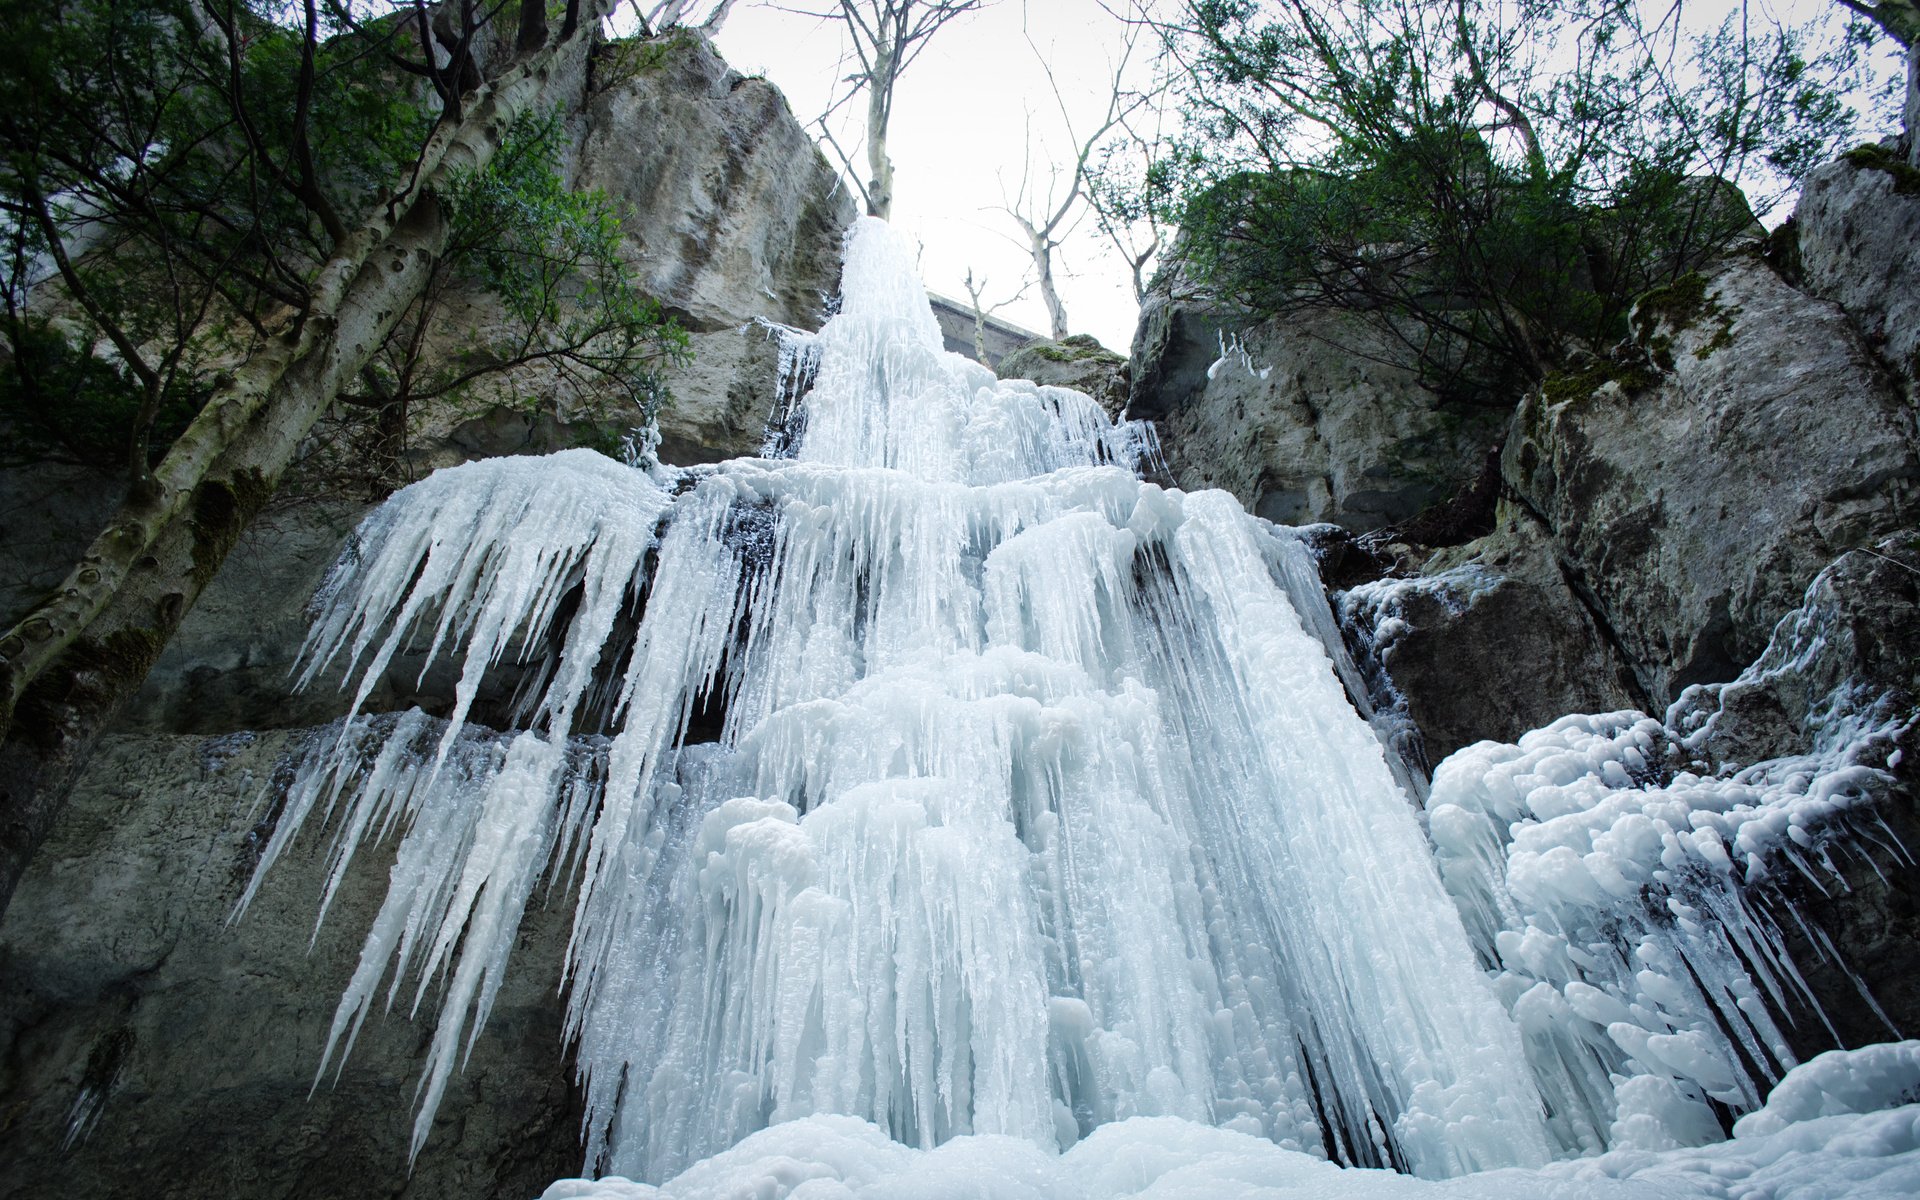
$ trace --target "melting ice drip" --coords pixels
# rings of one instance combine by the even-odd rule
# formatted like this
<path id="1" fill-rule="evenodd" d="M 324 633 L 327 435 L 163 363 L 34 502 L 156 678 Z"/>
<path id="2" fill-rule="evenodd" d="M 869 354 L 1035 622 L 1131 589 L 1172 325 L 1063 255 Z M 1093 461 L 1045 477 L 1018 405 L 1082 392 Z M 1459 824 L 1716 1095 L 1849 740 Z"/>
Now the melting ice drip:
<path id="1" fill-rule="evenodd" d="M 328 586 L 306 651 L 310 674 L 341 658 L 358 674 L 357 713 L 403 646 L 461 662 L 451 717 L 355 717 L 299 775 L 261 871 L 317 807 L 337 823 L 328 901 L 361 842 L 403 830 L 389 891 L 337 1014 L 328 1056 L 345 1053 L 390 969 L 389 1006 L 409 977 L 447 980 L 415 1129 L 416 1152 L 451 1070 L 488 1015 L 527 896 L 544 879 L 576 883 L 569 1023 L 588 1096 L 589 1167 L 658 1181 L 770 1124 L 827 1112 L 867 1118 L 909 1147 L 991 1132 L 1063 1149 L 1104 1123 L 1138 1115 L 1171 1115 L 1266 1137 L 1286 1148 L 1438 1176 L 1548 1159 L 1543 1106 L 1514 1027 L 1484 979 L 1411 806 L 1313 630 L 1329 623 L 1306 550 L 1217 491 L 1187 495 L 1142 483 L 1131 467 L 1145 443 L 1078 393 L 1006 380 L 946 352 L 901 238 L 869 219 L 848 240 L 843 306 L 810 347 L 815 373 L 785 460 L 747 459 L 683 473 L 668 485 L 588 452 L 474 463 L 415 484 L 369 518 Z M 492 673 L 524 663 L 506 734 L 468 723 Z"/>

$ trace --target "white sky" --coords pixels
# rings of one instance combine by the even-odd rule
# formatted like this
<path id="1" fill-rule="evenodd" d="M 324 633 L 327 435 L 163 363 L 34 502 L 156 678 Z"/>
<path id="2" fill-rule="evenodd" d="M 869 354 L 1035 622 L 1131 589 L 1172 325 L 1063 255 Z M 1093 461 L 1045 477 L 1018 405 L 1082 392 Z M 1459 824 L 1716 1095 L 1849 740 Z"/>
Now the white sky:
<path id="1" fill-rule="evenodd" d="M 985 300 L 989 306 L 1017 291 L 1031 266 L 1016 226 L 1000 208 L 1019 186 L 1030 126 L 1036 162 L 1071 161 L 1074 152 L 1040 62 L 1023 33 L 1023 26 L 1052 66 L 1082 138 L 1103 116 L 1125 29 L 1094 0 L 988 0 L 984 10 L 958 18 L 938 31 L 898 83 L 889 145 L 897 172 L 893 222 L 921 241 L 923 277 L 930 288 L 964 302 L 968 268 L 991 282 Z M 735 70 L 766 76 L 786 94 L 796 117 L 811 130 L 850 68 L 844 63 L 841 25 L 773 6 L 830 10 L 834 0 L 741 0 L 716 42 Z M 1138 312 L 1127 266 L 1106 244 L 1089 212 L 1056 255 L 1055 272 L 1073 332 L 1091 333 L 1112 348 L 1127 354 Z M 1798 25 L 1815 15 L 1839 12 L 1832 0 L 1757 0 L 1757 13 Z M 1048 318 L 1035 288 L 995 312 L 997 316 L 1044 333 Z M 835 114 L 835 135 L 843 147 L 860 156 L 864 106 L 857 100 Z M 1689 8 L 1690 18 L 1714 25 L 1733 8 L 1733 0 L 1706 0 Z M 1891 51 L 1883 52 L 1883 70 L 1897 70 Z M 710 4 L 692 5 L 693 20 L 702 18 Z"/>
<path id="2" fill-rule="evenodd" d="M 1022 35 L 1023 17 L 1035 43 L 1048 53 L 1083 138 L 1105 114 L 1112 59 L 1118 56 L 1123 30 L 1094 0 L 1002 0 L 959 18 L 937 32 L 897 85 L 889 141 L 897 177 L 892 221 L 922 242 L 922 274 L 929 288 L 965 302 L 968 267 L 991 283 L 984 301 L 990 306 L 1018 288 L 1029 261 L 1012 218 L 996 210 L 1018 187 L 1029 112 L 1039 161 L 1073 157 L 1043 70 Z M 827 106 L 842 48 L 840 29 L 811 17 L 743 3 L 733 11 L 716 42 L 732 67 L 746 74 L 763 74 L 786 94 L 797 118 L 809 126 Z M 1106 248 L 1089 213 L 1056 256 L 1055 273 L 1073 332 L 1090 332 L 1110 347 L 1127 354 L 1138 311 L 1127 266 Z M 1048 322 L 1036 289 L 995 313 L 1002 318 L 1044 333 Z M 858 132 L 837 119 L 864 120 L 864 105 L 857 101 L 836 114 L 836 138 L 858 156 Z M 824 10 L 831 0 L 811 0 Z"/>

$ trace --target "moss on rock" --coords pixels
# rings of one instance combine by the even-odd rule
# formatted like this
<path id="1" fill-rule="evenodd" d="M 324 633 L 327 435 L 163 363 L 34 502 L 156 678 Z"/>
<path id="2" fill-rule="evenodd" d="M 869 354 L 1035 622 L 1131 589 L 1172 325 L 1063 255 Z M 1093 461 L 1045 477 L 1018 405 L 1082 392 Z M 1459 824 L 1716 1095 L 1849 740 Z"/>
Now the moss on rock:
<path id="1" fill-rule="evenodd" d="M 1890 147 L 1869 142 L 1843 154 L 1842 159 L 1857 168 L 1882 171 L 1892 177 L 1894 193 L 1901 195 L 1920 196 L 1920 171 L 1908 163 Z"/>

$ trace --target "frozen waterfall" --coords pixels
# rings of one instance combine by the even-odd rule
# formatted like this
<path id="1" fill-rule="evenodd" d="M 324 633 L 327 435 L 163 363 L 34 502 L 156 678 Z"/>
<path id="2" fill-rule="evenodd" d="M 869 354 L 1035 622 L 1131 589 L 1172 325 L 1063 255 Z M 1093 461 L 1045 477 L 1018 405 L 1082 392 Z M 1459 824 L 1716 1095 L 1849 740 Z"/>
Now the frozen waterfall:
<path id="1" fill-rule="evenodd" d="M 1549 1160 L 1548 1105 L 1439 874 L 1419 818 L 1316 633 L 1332 627 L 1308 552 L 1291 534 L 1249 517 L 1224 493 L 1167 491 L 1138 477 L 1151 440 L 1075 392 L 1007 380 L 943 350 L 907 245 L 872 219 L 849 237 L 841 312 L 787 358 L 813 374 L 780 439 L 791 455 L 654 474 L 584 451 L 470 463 L 406 488 L 367 520 L 321 596 L 305 656 L 309 674 L 347 667 L 356 710 L 302 765 L 259 870 L 318 812 L 334 830 L 328 900 L 360 848 L 391 833 L 401 839 L 386 898 L 340 1005 L 327 1058 L 340 1059 L 369 1010 L 439 996 L 413 1139 L 417 1153 L 447 1080 L 485 1021 L 530 895 L 574 896 L 568 1020 L 587 1094 L 588 1169 L 660 1182 L 777 1124 L 828 1115 L 864 1119 L 901 1147 L 927 1149 L 966 1135 L 1007 1135 L 1058 1152 L 1125 1118 L 1181 1118 L 1321 1157 L 1438 1177 Z M 457 679 L 445 716 L 362 714 L 380 679 L 402 663 Z"/>

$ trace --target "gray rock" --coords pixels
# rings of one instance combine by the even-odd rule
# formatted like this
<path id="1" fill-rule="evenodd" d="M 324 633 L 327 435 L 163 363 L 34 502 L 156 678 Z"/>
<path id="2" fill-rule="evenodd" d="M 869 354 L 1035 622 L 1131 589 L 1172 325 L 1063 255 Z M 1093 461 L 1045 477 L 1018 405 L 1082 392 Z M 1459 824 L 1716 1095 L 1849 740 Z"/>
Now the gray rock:
<path id="1" fill-rule="evenodd" d="M 0 933 L 0 1110 L 7 1150 L 0 1158 L 0 1194 L 128 1196 L 173 1200 L 206 1197 L 526 1197 L 580 1168 L 579 1103 L 571 1092 L 556 998 L 570 906 L 561 902 L 530 914 L 491 1020 L 449 1088 L 429 1141 L 410 1174 L 407 1159 L 412 1097 L 436 1000 L 429 995 L 417 1022 L 398 1012 L 371 1015 L 337 1082 L 328 1079 L 308 1098 L 339 992 L 352 973 L 365 930 L 383 895 L 391 846 L 366 848 L 316 938 L 313 929 L 328 839 L 311 829 L 279 864 L 245 918 L 226 924 L 264 832 L 254 811 L 295 733 L 219 737 L 131 736 L 109 741 L 20 886 Z"/>
<path id="2" fill-rule="evenodd" d="M 246 530 L 169 643 L 122 716 L 121 726 L 128 731 L 215 734 L 244 729 L 281 729 L 323 723 L 344 714 L 351 696 L 340 691 L 337 672 L 310 689 L 296 690 L 292 670 L 308 627 L 306 608 L 367 506 L 335 499 L 269 509 Z"/>
<path id="3" fill-rule="evenodd" d="M 1522 402 L 1504 451 L 1503 474 L 1519 498 L 1548 524 L 1571 581 L 1617 638 L 1648 697 L 1662 707 L 1688 684 L 1729 680 L 1761 651 L 1776 620 L 1798 605 L 1807 582 L 1837 555 L 1907 522 L 1920 472 L 1912 415 L 1840 308 L 1791 289 L 1757 258 L 1738 254 L 1707 274 L 1642 303 L 1638 351 L 1670 367 L 1603 367 L 1555 380 Z"/>
<path id="4" fill-rule="evenodd" d="M 838 282 L 840 239 L 856 214 L 855 202 L 774 86 L 733 72 L 700 34 L 683 30 L 656 43 L 616 45 L 599 60 L 596 90 L 587 106 L 573 174 L 575 186 L 603 189 L 633 214 L 622 229 L 641 288 L 660 298 L 693 335 L 693 363 L 667 372 L 675 403 L 660 419 L 668 462 L 708 461 L 757 452 L 771 400 L 777 360 L 755 318 L 815 329 Z"/>
<path id="5" fill-rule="evenodd" d="M 52 463 L 0 468 L 0 564 L 0 630 L 11 628 L 16 620 L 62 582 L 73 565 L 112 514 L 124 489 L 124 481 L 92 468 Z"/>
<path id="6" fill-rule="evenodd" d="M 432 994 L 419 1022 L 373 1016 L 338 1081 L 307 1098 L 336 1002 L 385 887 L 387 863 L 377 849 L 358 865 L 309 952 L 326 840 L 310 830 L 238 925 L 225 924 L 261 836 L 251 809 L 267 795 L 281 752 L 302 735 L 286 729 L 331 719 L 346 706 L 332 679 L 296 693 L 288 672 L 306 629 L 305 606 L 365 509 L 365 499 L 336 496 L 318 476 L 286 489 L 321 493 L 261 517 L 233 551 L 94 760 L 0 926 L 0 1195 L 292 1196 L 525 1197 L 580 1169 L 579 1106 L 561 1034 L 560 966 L 572 907 L 562 899 L 527 916 L 506 985 L 464 1071 L 454 1078 L 423 1153 L 409 1174 L 410 1101 L 431 1029 Z M 662 419 L 664 458 L 690 463 L 759 449 L 778 353 L 757 318 L 813 326 L 837 277 L 841 231 L 853 207 L 772 86 L 731 73 L 702 39 L 688 37 L 655 50 L 614 47 L 596 61 L 597 88 L 571 120 L 574 178 L 630 205 L 624 232 L 644 280 L 693 333 L 695 359 L 669 379 L 677 403 Z M 24 607 L 60 578 L 112 502 L 110 482 L 60 468 L 38 467 L 0 476 L 0 554 L 7 555 L 5 605 Z M 549 374 L 518 371 L 416 433 L 416 469 L 603 440 L 605 424 L 576 419 L 567 394 Z M 453 681 L 399 665 L 368 707 L 444 709 Z M 468 308 L 454 324 L 481 338 L 496 318 L 479 299 L 454 297 Z"/>
<path id="7" fill-rule="evenodd" d="M 1110 417 L 1117 419 L 1127 403 L 1129 383 L 1127 361 L 1123 356 L 1107 349 L 1090 335 L 1076 335 L 1057 341 L 1043 339 L 1027 343 L 1000 361 L 995 369 L 998 377 L 1005 379 L 1027 379 L 1037 384 L 1065 387 L 1084 393 L 1097 401 Z"/>
<path id="8" fill-rule="evenodd" d="M 572 187 L 605 192 L 621 216 L 622 253 L 639 291 L 656 299 L 689 336 L 687 360 L 658 366 L 671 401 L 658 415 L 662 461 L 685 466 L 759 452 L 775 389 L 779 357 L 768 324 L 817 329 L 838 280 L 843 234 L 857 211 L 841 180 L 770 83 L 734 73 L 701 34 L 683 29 L 655 42 L 610 42 L 596 53 L 592 77 L 567 125 L 566 166 Z M 585 374 L 538 362 L 476 379 L 453 402 L 414 413 L 408 463 L 416 476 L 469 459 L 503 453 L 537 453 L 581 445 L 609 450 L 642 417 L 622 388 Z M 432 362 L 461 362 L 478 348 L 510 344 L 522 330 L 493 297 L 471 287 L 450 290 L 424 354 Z"/>
<path id="9" fill-rule="evenodd" d="M 1233 493 L 1251 512 L 1283 524 L 1330 522 L 1361 532 L 1409 518 L 1469 484 L 1505 424 L 1507 409 L 1446 406 L 1404 366 L 1374 328 L 1352 314 L 1328 310 L 1262 322 L 1239 318 L 1201 300 L 1179 299 L 1171 292 L 1177 283 L 1159 283 L 1144 305 L 1133 351 L 1133 383 L 1126 416 L 1158 421 L 1169 469 L 1182 488 L 1220 487 Z"/>
<path id="10" fill-rule="evenodd" d="M 1865 146 L 1817 170 L 1807 180 L 1793 218 L 1806 289 L 1843 307 L 1871 346 L 1906 385 L 1909 397 L 1920 403 L 1920 172 L 1901 162 L 1893 150 Z"/>
<path id="11" fill-rule="evenodd" d="M 1432 763 L 1480 739 L 1508 742 L 1569 712 L 1603 712 L 1639 706 L 1630 675 L 1563 578 L 1537 522 L 1511 505 L 1503 505 L 1493 534 L 1433 554 L 1420 577 L 1382 580 L 1346 591 L 1337 599 L 1343 624 L 1361 638 L 1392 681 Z"/>

